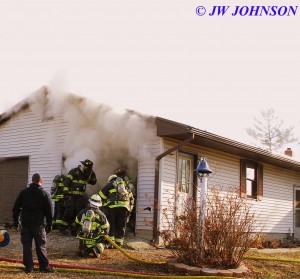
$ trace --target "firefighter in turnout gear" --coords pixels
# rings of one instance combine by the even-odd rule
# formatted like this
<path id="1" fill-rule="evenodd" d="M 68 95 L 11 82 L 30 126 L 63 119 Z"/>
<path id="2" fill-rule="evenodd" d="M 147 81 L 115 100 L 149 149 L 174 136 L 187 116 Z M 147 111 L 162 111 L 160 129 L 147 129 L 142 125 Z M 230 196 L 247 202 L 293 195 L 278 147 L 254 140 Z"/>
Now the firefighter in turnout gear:
<path id="1" fill-rule="evenodd" d="M 108 234 L 109 230 L 109 223 L 104 213 L 100 209 L 102 202 L 100 196 L 95 194 L 90 197 L 88 207 L 80 211 L 75 220 L 77 229 L 77 237 L 79 240 L 79 250 L 78 255 L 83 257 L 91 254 L 95 257 L 99 258 L 105 247 L 105 243 L 104 236 Z"/>
<path id="2" fill-rule="evenodd" d="M 126 173 L 123 169 L 117 169 L 113 175 L 108 178 L 108 182 L 103 189 L 98 192 L 103 201 L 103 210 L 107 217 L 110 224 L 110 228 L 109 237 L 118 245 L 122 247 L 124 240 L 126 225 L 128 218 L 133 208 L 134 204 L 134 199 L 132 191 L 129 186 L 129 182 L 125 179 Z M 110 246 L 109 248 L 114 248 Z"/>
<path id="3" fill-rule="evenodd" d="M 96 185 L 97 180 L 96 175 L 93 170 L 93 162 L 88 159 L 84 161 L 79 161 L 82 163 L 78 167 L 70 170 L 66 178 L 64 190 L 65 202 L 66 209 L 60 225 L 60 232 L 66 235 L 66 230 L 70 225 L 71 233 L 72 235 L 76 235 L 75 218 L 79 211 L 83 209 L 86 205 L 84 195 L 86 188 L 86 184 Z"/>
<path id="4" fill-rule="evenodd" d="M 56 175 L 54 179 L 53 178 L 53 183 L 51 189 L 51 199 L 53 200 L 54 204 L 54 208 L 53 225 L 53 229 L 54 229 L 58 228 L 62 221 L 62 218 L 65 210 L 64 201 L 64 184 L 66 177 L 67 176 L 61 175 Z"/>

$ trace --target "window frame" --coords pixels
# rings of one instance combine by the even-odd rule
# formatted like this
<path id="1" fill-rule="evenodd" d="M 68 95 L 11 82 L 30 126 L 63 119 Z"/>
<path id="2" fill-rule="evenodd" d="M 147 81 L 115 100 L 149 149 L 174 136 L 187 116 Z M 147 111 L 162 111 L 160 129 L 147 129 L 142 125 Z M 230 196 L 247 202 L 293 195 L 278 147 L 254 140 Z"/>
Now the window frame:
<path id="1" fill-rule="evenodd" d="M 263 165 L 257 162 L 249 160 L 241 159 L 240 164 L 240 196 L 243 197 L 251 199 L 262 200 L 263 196 Z M 247 177 L 247 168 L 255 169 L 254 170 L 254 178 L 252 179 Z M 247 192 L 247 183 L 251 182 L 252 184 L 252 190 L 251 188 L 252 195 L 248 195 Z"/>
<path id="2" fill-rule="evenodd" d="M 191 192 L 192 191 L 193 193 L 194 177 L 194 156 L 191 154 L 185 152 L 179 151 L 178 156 L 178 162 L 177 185 L 177 191 L 180 193 L 187 194 Z M 183 171 L 186 175 L 187 171 L 186 168 L 184 169 L 181 168 L 181 160 L 184 159 L 188 159 L 186 160 L 190 161 L 189 166 L 190 168 L 188 172 L 189 172 L 189 175 L 188 188 L 185 183 L 185 187 L 183 187 L 182 182 L 183 181 L 182 178 L 183 177 L 182 173 Z M 183 188 L 185 188 L 185 191 L 182 191 Z M 186 177 L 186 176 L 187 175 L 183 176 Z"/>

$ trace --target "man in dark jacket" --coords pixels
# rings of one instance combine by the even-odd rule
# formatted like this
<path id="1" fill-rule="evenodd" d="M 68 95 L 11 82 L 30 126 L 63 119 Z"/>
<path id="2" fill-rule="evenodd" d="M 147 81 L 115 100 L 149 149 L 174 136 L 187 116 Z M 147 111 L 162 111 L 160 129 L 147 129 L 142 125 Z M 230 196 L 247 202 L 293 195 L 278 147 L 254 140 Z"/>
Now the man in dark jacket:
<path id="1" fill-rule="evenodd" d="M 39 264 L 39 270 L 42 272 L 54 272 L 52 268 L 49 265 L 49 261 L 47 257 L 47 241 L 46 234 L 52 230 L 52 215 L 53 210 L 50 195 L 42 187 L 42 177 L 36 172 L 32 177 L 32 181 L 27 188 L 21 190 L 13 206 L 13 220 L 15 229 L 18 229 L 18 221 L 20 216 L 21 222 L 21 240 L 23 247 L 23 263 L 25 267 L 24 271 L 28 273 L 32 272 L 34 267 L 32 252 L 32 240 L 35 240 L 36 251 Z"/>

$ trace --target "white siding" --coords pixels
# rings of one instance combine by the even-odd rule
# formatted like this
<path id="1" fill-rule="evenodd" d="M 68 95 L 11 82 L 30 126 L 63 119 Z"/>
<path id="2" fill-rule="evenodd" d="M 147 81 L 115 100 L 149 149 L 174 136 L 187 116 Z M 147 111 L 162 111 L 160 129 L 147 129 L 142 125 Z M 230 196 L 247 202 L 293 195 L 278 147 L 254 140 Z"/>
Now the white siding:
<path id="1" fill-rule="evenodd" d="M 259 221 L 256 228 L 258 232 L 267 233 L 288 233 L 289 229 L 293 232 L 293 185 L 300 185 L 300 174 L 296 172 L 287 170 L 283 170 L 270 165 L 264 164 L 263 191 L 263 197 L 262 201 L 251 200 L 252 208 L 255 212 Z M 210 168 L 213 172 L 208 179 L 208 190 L 212 187 L 216 187 L 224 189 L 235 188 L 239 187 L 240 181 L 240 158 L 229 154 L 204 148 L 199 148 L 194 145 L 187 145 L 183 147 L 184 151 L 200 155 L 206 158 Z M 176 156 L 169 155 L 162 159 L 162 174 L 161 191 L 162 195 L 161 202 L 161 207 L 164 208 L 170 207 L 169 200 L 172 195 L 175 196 L 176 170 Z M 165 149 L 168 149 L 176 144 L 166 140 Z"/>
<path id="2" fill-rule="evenodd" d="M 147 147 L 150 152 L 151 156 L 148 156 L 138 162 L 138 169 L 137 192 L 137 202 L 136 206 L 137 210 L 142 209 L 146 207 L 150 207 L 152 208 L 151 212 L 147 211 L 141 211 L 136 213 L 136 229 L 141 230 L 153 230 L 153 223 L 154 201 L 155 175 L 155 159 L 161 152 L 161 139 L 157 137 L 158 138 L 154 141 L 147 143 Z"/>
<path id="3" fill-rule="evenodd" d="M 43 178 L 43 185 L 45 189 L 49 191 L 52 184 L 53 177 L 57 174 L 61 174 L 62 164 L 62 153 L 66 128 L 66 126 L 60 118 L 52 120 L 43 120 L 35 113 L 29 109 L 26 109 L 15 116 L 0 126 L 0 158 L 10 157 L 27 156 L 29 157 L 29 161 L 28 184 L 31 180 L 32 173 L 39 172 Z"/>
<path id="4" fill-rule="evenodd" d="M 297 173 L 292 171 L 284 170 L 268 165 L 264 165 L 264 189 L 263 200 L 258 202 L 254 202 L 253 206 L 259 217 L 260 217 L 262 229 L 263 232 L 278 233 L 288 233 L 289 229 L 293 232 L 293 186 L 299 183 L 300 179 L 300 175 Z"/>
<path id="5" fill-rule="evenodd" d="M 175 205 L 177 189 L 177 151 L 175 151 L 162 158 L 161 163 L 161 171 L 160 175 L 161 179 L 160 184 L 160 198 L 158 222 L 158 227 L 161 231 L 168 227 L 168 222 L 172 222 L 173 213 L 175 209 Z M 169 145 L 165 145 L 165 150 L 169 149 L 173 146 Z"/>

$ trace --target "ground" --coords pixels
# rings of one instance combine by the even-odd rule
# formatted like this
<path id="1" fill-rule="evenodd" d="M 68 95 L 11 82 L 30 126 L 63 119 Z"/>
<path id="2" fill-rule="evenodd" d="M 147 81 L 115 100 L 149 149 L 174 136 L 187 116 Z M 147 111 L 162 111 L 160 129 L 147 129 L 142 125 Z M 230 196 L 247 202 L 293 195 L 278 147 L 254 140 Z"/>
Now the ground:
<path id="1" fill-rule="evenodd" d="M 48 253 L 51 264 L 61 264 L 81 266 L 97 267 L 102 269 L 101 277 L 98 273 L 89 273 L 85 270 L 73 270 L 69 271 L 56 267 L 56 272 L 53 274 L 42 274 L 38 272 L 34 272 L 26 276 L 26 278 L 80 278 L 84 279 L 91 278 L 103 278 L 107 279 L 118 278 L 126 278 L 120 275 L 120 272 L 125 271 L 132 273 L 148 274 L 158 274 L 173 275 L 168 273 L 167 267 L 164 265 L 148 264 L 135 261 L 134 259 L 144 260 L 148 262 L 165 262 L 173 256 L 169 249 L 158 249 L 150 245 L 139 245 L 137 244 L 141 243 L 139 238 L 127 237 L 127 245 L 124 250 L 127 255 L 125 255 L 118 250 L 114 249 L 105 250 L 100 259 L 92 258 L 81 258 L 77 256 L 77 251 L 78 243 L 76 239 L 70 236 L 62 236 L 56 231 L 52 231 L 48 236 Z M 245 259 L 244 263 L 249 269 L 251 274 L 247 278 L 251 279 L 272 278 L 300 278 L 300 264 L 296 263 L 272 261 L 261 261 Z M 11 240 L 8 246 L 0 248 L 0 259 L 7 258 L 22 261 L 22 247 L 19 234 L 12 230 L 8 230 Z M 24 278 L 24 272 L 20 269 L 13 268 L 12 266 L 23 267 L 20 264 L 0 261 L 0 278 L 8 279 L 10 278 L 19 279 Z M 259 253 L 255 251 L 250 252 L 246 255 L 251 255 L 265 257 L 284 257 L 294 259 L 300 259 L 300 252 L 293 252 L 285 253 L 274 249 L 274 253 L 270 254 Z M 129 244 L 135 242 L 137 245 L 129 245 Z M 138 250 L 130 249 L 133 247 Z M 147 276 L 151 279 L 151 275 Z M 103 273 L 105 268 L 105 275 Z"/>

